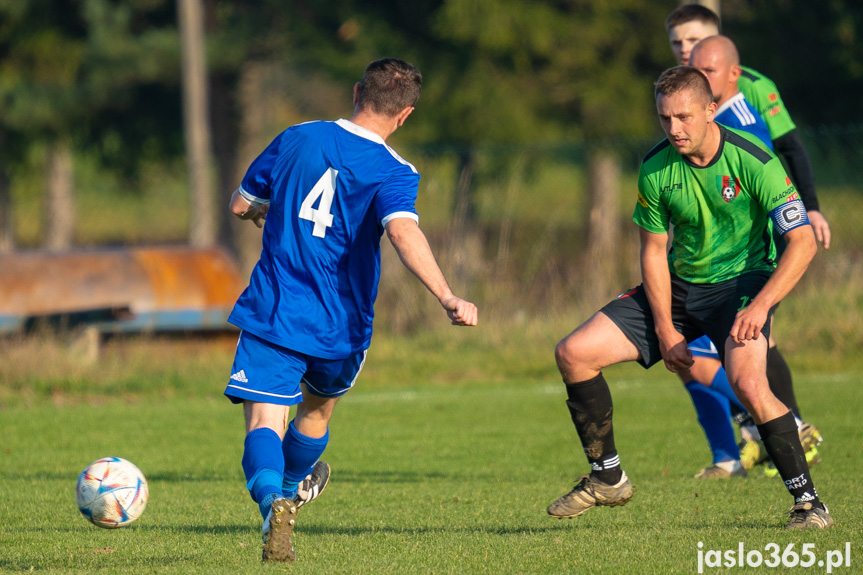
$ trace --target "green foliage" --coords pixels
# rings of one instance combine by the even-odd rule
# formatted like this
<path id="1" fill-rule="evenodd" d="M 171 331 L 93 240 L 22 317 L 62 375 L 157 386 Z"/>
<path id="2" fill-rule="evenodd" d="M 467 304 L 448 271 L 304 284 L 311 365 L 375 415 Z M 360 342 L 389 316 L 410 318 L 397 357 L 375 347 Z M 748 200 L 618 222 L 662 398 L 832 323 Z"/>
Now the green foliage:
<path id="1" fill-rule="evenodd" d="M 106 167 L 119 169 L 125 178 L 140 174 L 147 162 L 157 162 L 182 154 L 179 75 L 180 61 L 179 40 L 175 22 L 174 3 L 163 1 L 117 3 L 104 0 L 87 0 L 81 6 L 81 17 L 87 26 L 87 57 L 85 74 L 81 80 L 87 89 L 86 98 L 78 104 L 92 114 L 81 141 L 81 146 L 96 149 Z"/>
<path id="2" fill-rule="evenodd" d="M 661 8 L 641 2 L 621 1 L 599 3 L 575 2 L 564 4 L 553 2 L 496 2 L 489 0 L 458 0 L 445 4 L 434 17 L 435 31 L 448 43 L 455 58 L 442 74 L 453 88 L 447 95 L 445 113 L 458 114 L 445 121 L 443 136 L 459 142 L 499 142 L 554 141 L 575 136 L 606 139 L 622 136 L 643 136 L 653 125 L 651 109 L 652 95 L 643 87 L 655 74 L 659 65 L 651 60 L 664 40 L 661 34 L 639 34 L 633 32 L 650 21 L 661 22 Z"/>
<path id="3" fill-rule="evenodd" d="M 343 116 L 350 112 L 350 87 L 370 59 L 394 55 L 415 62 L 425 73 L 425 89 L 416 112 L 392 140 L 395 146 L 433 145 L 467 164 L 477 148 L 540 146 L 574 141 L 593 148 L 626 140 L 648 140 L 659 137 L 650 86 L 660 71 L 673 63 L 661 22 L 677 2 L 645 3 L 637 0 L 565 1 L 422 0 L 415 2 L 338 0 L 295 3 L 270 0 L 252 3 L 233 0 L 205 3 L 215 145 L 223 179 L 248 160 L 236 157 L 245 111 L 238 108 L 245 74 L 254 65 L 266 70 L 265 100 L 272 133 L 295 121 Z M 70 143 L 88 163 L 95 153 L 107 179 L 121 179 L 126 195 L 141 194 L 142 176 L 154 163 L 177 164 L 183 154 L 179 77 L 179 46 L 175 3 L 164 0 L 84 0 L 62 3 L 39 0 L 20 2 L 0 1 L 0 128 L 5 146 L 0 151 L 18 198 L 22 171 L 42 171 L 33 154 L 58 137 Z M 729 1 L 723 8 L 726 30 L 740 45 L 746 61 L 776 80 L 798 123 L 859 121 L 855 88 L 863 77 L 859 6 L 851 1 L 837 0 L 824 4 L 784 0 L 778 8 Z M 484 161 L 475 165 L 473 183 L 481 187 L 512 173 L 509 163 Z M 227 191 L 237 185 L 232 177 L 218 186 Z M 794 41 L 805 32 L 816 45 Z M 539 169 L 527 161 L 524 170 Z"/>
<path id="4" fill-rule="evenodd" d="M 172 3 L 162 1 L 148 2 L 109 2 L 105 0 L 86 0 L 74 3 L 60 3 L 35 0 L 31 2 L 11 2 L 0 4 L 0 14 L 7 25 L 0 28 L 0 50 L 8 54 L 0 67 L 0 128 L 15 137 L 15 163 L 26 161 L 27 150 L 59 138 L 70 140 L 78 147 L 96 146 L 106 164 L 120 167 L 127 174 L 137 171 L 139 158 L 148 153 L 161 159 L 167 154 L 177 154 L 181 124 L 177 113 L 179 53 Z"/>
<path id="5" fill-rule="evenodd" d="M 4 2 L 0 7 L 0 19 L 4 24 L 0 29 L 0 49 L 5 55 L 0 66 L 0 114 L 3 130 L 25 134 L 60 134 L 68 127 L 68 123 L 80 117 L 76 99 L 81 91 L 77 82 L 83 62 L 85 50 L 80 27 L 72 9 L 66 5 L 52 9 L 51 2 L 35 1 L 23 3 Z"/>
<path id="6" fill-rule="evenodd" d="M 392 54 L 416 62 L 426 74 L 426 91 L 410 132 L 399 136 L 406 142 L 434 142 L 465 145 L 561 141 L 586 137 L 594 141 L 657 134 L 649 83 L 672 62 L 661 22 L 676 3 L 647 3 L 636 0 L 504 2 L 489 0 L 426 0 L 409 4 L 387 0 L 289 3 L 269 0 L 252 4 L 235 1 L 208 2 L 208 59 L 213 75 L 229 79 L 225 89 L 234 90 L 243 69 L 249 61 L 275 63 L 331 77 L 338 86 L 351 83 L 369 59 Z M 133 157 L 143 153 L 160 158 L 181 153 L 179 106 L 179 46 L 174 3 L 163 0 L 86 0 L 62 4 L 36 0 L 0 4 L 0 120 L 5 131 L 19 131 L 25 139 L 86 134 L 83 145 L 97 144 L 111 164 L 124 163 L 124 171 L 138 171 Z M 853 2 L 837 0 L 824 5 L 786 0 L 778 8 L 730 2 L 723 10 L 726 30 L 739 43 L 747 61 L 777 80 L 799 123 L 839 121 L 857 112 L 853 86 L 863 81 L 860 8 Z M 817 44 L 795 42 L 803 22 Z"/>
<path id="7" fill-rule="evenodd" d="M 83 5 L 82 16 L 87 24 L 88 33 L 89 69 L 88 80 L 92 97 L 91 106 L 97 108 L 109 105 L 117 95 L 140 84 L 163 83 L 170 87 L 176 87 L 179 83 L 179 48 L 177 32 L 172 20 L 162 21 L 163 14 L 151 14 L 156 6 L 162 11 L 170 7 L 170 3 L 160 2 L 144 11 L 140 2 L 136 7 L 102 0 L 89 0 Z"/>
<path id="8" fill-rule="evenodd" d="M 723 31 L 738 44 L 742 63 L 768 76 L 775 82 L 786 105 L 798 125 L 859 123 L 860 119 L 859 95 L 863 89 L 863 3 L 849 0 L 831 0 L 826 2 L 782 1 L 774 3 L 731 3 L 728 10 L 723 9 Z"/>

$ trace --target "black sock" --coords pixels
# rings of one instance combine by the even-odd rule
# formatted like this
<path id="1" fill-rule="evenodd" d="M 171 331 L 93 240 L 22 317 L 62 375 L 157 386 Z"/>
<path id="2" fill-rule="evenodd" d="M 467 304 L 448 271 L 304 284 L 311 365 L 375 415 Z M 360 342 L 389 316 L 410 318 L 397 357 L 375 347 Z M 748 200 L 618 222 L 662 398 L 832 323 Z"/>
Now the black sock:
<path id="1" fill-rule="evenodd" d="M 811 477 L 807 461 L 799 438 L 796 423 L 793 416 L 790 412 L 779 417 L 757 426 L 766 450 L 777 469 L 784 482 L 786 487 L 795 499 L 795 503 L 810 502 L 815 506 L 821 505 Z"/>
<path id="2" fill-rule="evenodd" d="M 801 417 L 794 391 L 790 369 L 779 350 L 775 346 L 769 348 L 767 354 L 767 376 L 770 388 L 773 394 L 793 412 L 797 417 Z"/>
<path id="3" fill-rule="evenodd" d="M 565 383 L 568 396 L 567 405 L 587 458 L 592 468 L 591 475 L 606 484 L 615 485 L 621 480 L 622 473 L 614 442 L 612 420 L 613 407 L 610 391 L 601 373 L 594 378 L 583 382 Z"/>

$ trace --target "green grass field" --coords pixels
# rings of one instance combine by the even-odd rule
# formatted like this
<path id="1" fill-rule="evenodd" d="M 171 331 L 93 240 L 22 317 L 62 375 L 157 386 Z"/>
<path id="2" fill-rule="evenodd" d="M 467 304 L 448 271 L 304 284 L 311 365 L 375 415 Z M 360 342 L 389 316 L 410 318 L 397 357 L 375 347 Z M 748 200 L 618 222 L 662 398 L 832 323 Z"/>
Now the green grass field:
<path id="1" fill-rule="evenodd" d="M 0 571 L 151 573 L 457 573 L 696 573 L 700 541 L 705 549 L 736 550 L 741 541 L 747 550 L 811 543 L 818 560 L 851 542 L 851 568 L 836 568 L 835 573 L 861 572 L 863 519 L 857 482 L 863 473 L 860 381 L 863 371 L 854 367 L 815 371 L 795 370 L 798 398 L 805 417 L 824 431 L 823 463 L 813 468 L 814 481 L 837 521 L 833 530 L 786 533 L 784 515 L 792 502 L 779 481 L 756 473 L 746 480 L 706 483 L 690 478 L 710 457 L 689 400 L 674 377 L 659 366 L 647 372 L 635 366 L 620 366 L 606 371 L 615 401 L 616 438 L 623 465 L 638 490 L 627 507 L 595 509 L 572 521 L 548 518 L 544 507 L 572 487 L 572 480 L 588 470 L 568 415 L 546 337 L 485 348 L 474 335 L 460 332 L 451 339 L 415 338 L 376 341 L 359 385 L 338 405 L 325 458 L 333 467 L 332 481 L 324 495 L 300 513 L 295 541 L 299 561 L 291 566 L 260 564 L 260 516 L 245 490 L 240 463 L 243 434 L 241 410 L 221 397 L 232 354 L 232 339 L 109 342 L 96 366 L 39 371 L 20 357 L 62 365 L 63 351 L 47 346 L 28 350 L 26 341 L 6 346 L 4 357 L 17 359 L 19 378 L 4 370 L 0 414 Z M 127 457 L 149 477 L 150 502 L 139 522 L 120 530 L 101 530 L 87 523 L 75 509 L 74 488 L 77 475 L 90 461 L 108 455 Z M 785 571 L 823 574 L 817 564 Z M 723 570 L 784 572 L 764 567 Z"/>

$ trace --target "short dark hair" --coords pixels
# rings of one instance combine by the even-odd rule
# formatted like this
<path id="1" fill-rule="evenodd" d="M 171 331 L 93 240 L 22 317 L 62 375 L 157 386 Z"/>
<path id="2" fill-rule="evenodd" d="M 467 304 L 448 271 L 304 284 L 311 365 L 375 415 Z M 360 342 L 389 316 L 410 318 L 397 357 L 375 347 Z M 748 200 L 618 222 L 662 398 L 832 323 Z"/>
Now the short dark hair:
<path id="1" fill-rule="evenodd" d="M 706 24 L 712 24 L 716 26 L 717 30 L 721 30 L 721 22 L 719 16 L 712 10 L 700 4 L 687 4 L 679 7 L 670 13 L 665 22 L 665 28 L 668 33 L 674 27 L 692 21 L 699 21 Z"/>
<path id="2" fill-rule="evenodd" d="M 705 75 L 697 69 L 691 66 L 681 65 L 669 69 L 663 72 L 655 83 L 655 99 L 661 95 L 666 96 L 685 90 L 691 90 L 696 97 L 703 101 L 705 107 L 714 101 L 710 85 Z"/>
<path id="3" fill-rule="evenodd" d="M 407 107 L 414 106 L 419 98 L 422 87 L 422 76 L 419 70 L 410 63 L 394 58 L 384 58 L 374 61 L 368 65 L 360 82 L 357 104 L 359 108 L 389 117 L 394 117 Z"/>

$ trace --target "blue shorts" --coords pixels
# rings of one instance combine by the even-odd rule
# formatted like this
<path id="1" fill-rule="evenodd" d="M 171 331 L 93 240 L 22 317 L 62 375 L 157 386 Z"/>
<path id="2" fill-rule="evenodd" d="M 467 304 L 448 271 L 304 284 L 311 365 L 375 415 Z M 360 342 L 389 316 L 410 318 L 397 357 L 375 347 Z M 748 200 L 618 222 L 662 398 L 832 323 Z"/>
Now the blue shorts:
<path id="1" fill-rule="evenodd" d="M 309 393 L 322 397 L 336 397 L 344 394 L 353 386 L 365 362 L 367 350 L 361 351 L 345 359 L 322 359 L 291 350 L 266 341 L 246 331 L 241 331 L 239 338 L 229 381 L 224 393 L 233 403 L 240 403 L 245 400 L 282 405 L 295 405 L 303 402 L 303 392 L 300 387 L 301 382 Z"/>
<path id="2" fill-rule="evenodd" d="M 706 336 L 702 336 L 688 343 L 687 347 L 691 352 L 693 356 L 705 357 L 719 360 L 719 353 L 712 341 Z"/>

